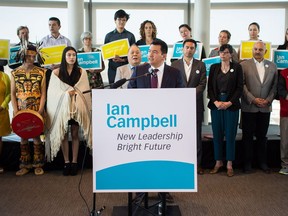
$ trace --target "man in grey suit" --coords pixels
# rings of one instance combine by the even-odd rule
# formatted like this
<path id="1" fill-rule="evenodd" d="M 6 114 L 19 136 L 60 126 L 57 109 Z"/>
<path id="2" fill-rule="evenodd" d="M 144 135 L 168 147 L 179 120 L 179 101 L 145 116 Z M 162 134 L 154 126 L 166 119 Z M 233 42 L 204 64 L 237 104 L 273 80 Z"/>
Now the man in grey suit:
<path id="1" fill-rule="evenodd" d="M 183 43 L 183 58 L 172 62 L 171 66 L 179 70 L 181 73 L 185 87 L 190 88 L 196 88 L 196 94 L 197 102 L 196 100 L 197 108 L 197 166 L 198 164 L 197 173 L 200 174 L 204 174 L 204 171 L 201 165 L 202 159 L 202 141 L 201 137 L 202 131 L 202 125 L 204 108 L 203 97 L 203 93 L 205 89 L 207 81 L 206 74 L 206 68 L 203 62 L 193 58 L 197 47 L 197 42 L 192 39 L 186 39 Z"/>
<path id="2" fill-rule="evenodd" d="M 131 76 L 136 66 L 140 64 L 141 62 L 141 52 L 139 48 L 136 44 L 134 44 L 129 48 L 128 53 L 128 64 L 118 67 L 116 71 L 115 82 L 119 80 L 124 78 L 129 79 Z M 126 82 L 120 87 L 118 88 L 127 88 L 128 86 L 128 82 Z"/>
<path id="3" fill-rule="evenodd" d="M 267 152 L 266 148 L 267 144 L 267 137 L 266 137 L 269 125 L 270 118 L 270 114 L 272 110 L 272 102 L 275 96 L 277 88 L 277 68 L 275 64 L 270 61 L 264 59 L 264 56 L 267 51 L 265 43 L 261 41 L 256 41 L 253 47 L 253 58 L 245 61 L 241 63 L 244 75 L 244 90 L 242 98 L 242 131 L 243 135 L 242 139 L 244 146 L 244 172 L 251 172 L 252 170 L 251 166 L 253 155 L 253 137 L 255 134 L 256 140 L 256 144 L 257 158 L 259 166 L 265 173 L 270 173 L 270 170 L 267 165 Z"/>

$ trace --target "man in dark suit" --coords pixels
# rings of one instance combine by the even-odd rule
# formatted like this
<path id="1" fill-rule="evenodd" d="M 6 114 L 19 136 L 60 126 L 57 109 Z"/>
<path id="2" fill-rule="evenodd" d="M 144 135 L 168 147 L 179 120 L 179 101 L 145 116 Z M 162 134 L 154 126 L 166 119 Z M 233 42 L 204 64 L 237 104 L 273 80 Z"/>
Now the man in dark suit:
<path id="1" fill-rule="evenodd" d="M 257 157 L 260 168 L 266 173 L 270 173 L 270 170 L 267 165 L 267 152 L 266 148 L 267 144 L 267 137 L 266 137 L 269 125 L 270 118 L 270 114 L 272 110 L 272 102 L 275 96 L 277 88 L 277 66 L 272 62 L 264 59 L 264 56 L 267 50 L 264 42 L 260 41 L 256 41 L 253 47 L 253 58 L 242 62 L 241 64 L 243 69 L 244 77 L 244 89 L 241 106 L 242 112 L 242 126 L 244 150 L 244 172 L 251 172 L 251 164 L 253 156 L 253 136 L 256 135 L 257 153 Z"/>
<path id="2" fill-rule="evenodd" d="M 183 80 L 180 71 L 172 67 L 165 64 L 166 56 L 167 56 L 168 48 L 167 44 L 163 40 L 155 39 L 151 44 L 149 50 L 148 56 L 149 64 L 145 64 L 137 66 L 134 72 L 130 78 L 137 77 L 139 78 L 130 81 L 127 88 L 152 88 L 154 87 L 152 83 L 154 78 L 157 78 L 157 83 L 156 88 L 180 88 L 184 87 Z"/>
<path id="3" fill-rule="evenodd" d="M 204 170 L 203 170 L 201 165 L 202 157 L 202 142 L 201 138 L 202 130 L 202 125 L 204 108 L 203 97 L 203 93 L 205 89 L 207 81 L 206 74 L 206 68 L 203 62 L 193 58 L 196 50 L 197 44 L 196 40 L 190 39 L 186 39 L 183 43 L 183 58 L 178 60 L 174 61 L 171 66 L 177 69 L 181 72 L 185 87 L 190 88 L 196 88 L 197 108 L 197 166 L 198 164 L 197 173 L 200 174 L 204 174 Z"/>
<path id="4" fill-rule="evenodd" d="M 167 56 L 168 48 L 167 44 L 163 40 L 155 39 L 151 44 L 149 50 L 148 57 L 149 63 L 137 66 L 136 67 L 131 77 L 138 77 L 129 81 L 129 85 L 128 83 L 128 88 L 183 88 L 184 86 L 183 80 L 180 71 L 172 67 L 165 64 L 166 56 Z M 159 193 L 159 197 L 161 198 L 163 194 L 165 194 L 166 200 L 168 202 L 174 202 L 173 197 L 168 193 Z"/>

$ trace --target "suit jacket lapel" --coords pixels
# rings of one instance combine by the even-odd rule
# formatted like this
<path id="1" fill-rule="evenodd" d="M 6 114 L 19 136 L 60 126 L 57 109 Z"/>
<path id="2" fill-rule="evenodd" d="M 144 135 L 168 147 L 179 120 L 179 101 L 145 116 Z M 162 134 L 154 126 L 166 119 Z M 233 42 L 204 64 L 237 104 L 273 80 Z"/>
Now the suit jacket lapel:
<path id="1" fill-rule="evenodd" d="M 180 64 L 180 71 L 182 75 L 182 76 L 185 86 L 187 86 L 187 77 L 185 72 L 184 61 L 182 57 L 182 62 Z"/>
<path id="2" fill-rule="evenodd" d="M 146 76 L 145 79 L 146 85 L 144 85 L 149 87 L 147 88 L 151 88 L 151 74 L 150 76 Z M 152 66 L 149 64 L 147 64 L 146 68 L 145 66 L 145 71 L 149 72 L 149 68 Z"/>
<path id="3" fill-rule="evenodd" d="M 269 63 L 265 60 L 264 59 L 264 64 L 265 72 L 263 80 L 263 85 L 265 83 L 269 74 Z"/>
<path id="4" fill-rule="evenodd" d="M 164 68 L 163 74 L 162 81 L 160 88 L 165 88 L 167 83 L 168 83 L 168 78 L 166 70 L 167 70 L 167 66 L 165 63 Z"/>
<path id="5" fill-rule="evenodd" d="M 192 64 L 192 65 L 189 78 L 188 83 L 189 85 L 191 81 L 193 76 L 195 76 L 197 65 L 198 67 L 199 62 L 195 61 L 194 62 L 194 58 Z"/>

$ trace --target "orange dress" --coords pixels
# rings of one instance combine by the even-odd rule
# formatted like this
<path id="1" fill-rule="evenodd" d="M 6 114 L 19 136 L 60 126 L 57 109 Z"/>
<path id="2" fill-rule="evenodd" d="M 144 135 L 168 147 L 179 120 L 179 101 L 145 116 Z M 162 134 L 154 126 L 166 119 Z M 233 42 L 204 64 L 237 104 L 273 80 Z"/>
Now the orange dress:
<path id="1" fill-rule="evenodd" d="M 2 72 L 0 72 L 0 105 L 3 109 L 4 108 L 1 112 L 0 110 L 0 136 L 5 136 L 10 134 L 11 132 L 10 121 L 8 109 L 8 104 L 10 101 L 10 81 L 8 75 Z"/>

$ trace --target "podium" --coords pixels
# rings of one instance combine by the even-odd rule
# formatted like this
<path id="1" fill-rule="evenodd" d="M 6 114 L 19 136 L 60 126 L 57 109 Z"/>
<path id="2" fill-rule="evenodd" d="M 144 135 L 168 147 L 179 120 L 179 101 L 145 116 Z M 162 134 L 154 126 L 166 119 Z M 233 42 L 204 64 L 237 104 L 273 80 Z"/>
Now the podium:
<path id="1" fill-rule="evenodd" d="M 170 192 L 197 192 L 197 179 L 196 110 L 196 89 L 190 88 L 166 89 L 128 89 L 92 90 L 93 154 L 93 193 L 108 193 L 128 193 L 128 206 L 115 206 L 112 213 L 116 216 L 127 215 L 145 215 L 182 216 L 178 205 L 167 205 L 165 193 Z M 145 192 L 145 197 L 141 204 L 134 202 L 131 195 L 136 192 Z M 150 200 L 147 193 L 162 193 L 160 200 Z M 187 98 L 192 102 L 187 104 Z"/>

